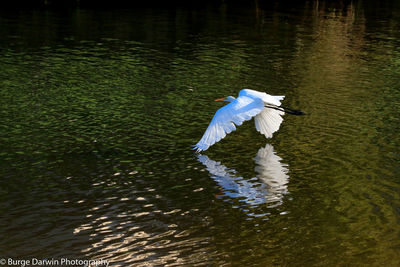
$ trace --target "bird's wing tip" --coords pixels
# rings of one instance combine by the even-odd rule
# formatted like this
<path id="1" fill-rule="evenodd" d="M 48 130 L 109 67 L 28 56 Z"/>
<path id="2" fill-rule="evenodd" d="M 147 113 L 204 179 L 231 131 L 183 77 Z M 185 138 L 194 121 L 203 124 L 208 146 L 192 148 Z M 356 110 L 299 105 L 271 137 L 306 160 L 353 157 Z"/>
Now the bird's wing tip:
<path id="1" fill-rule="evenodd" d="M 204 150 L 202 149 L 196 144 L 197 145 L 192 145 L 192 150 L 195 150 L 196 153 L 199 153 Z"/>

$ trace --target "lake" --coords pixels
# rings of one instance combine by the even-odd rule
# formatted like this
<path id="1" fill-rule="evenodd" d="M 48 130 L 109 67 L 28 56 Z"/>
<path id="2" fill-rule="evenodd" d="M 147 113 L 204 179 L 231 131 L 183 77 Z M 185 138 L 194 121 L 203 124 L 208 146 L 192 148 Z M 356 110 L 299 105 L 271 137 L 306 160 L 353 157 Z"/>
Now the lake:
<path id="1" fill-rule="evenodd" d="M 44 6 L 24 8 L 11 7 L 0 10 L 0 237 L 0 259 L 36 259 L 105 260 L 112 266 L 397 266 L 400 261 L 400 5 L 397 1 L 275 1 L 269 2 L 207 1 L 202 4 L 171 3 L 153 7 L 149 4 L 122 6 Z M 270 140 L 256 132 L 253 121 L 246 122 L 235 131 L 206 151 L 197 153 L 191 149 L 200 139 L 216 111 L 225 104 L 213 100 L 231 95 L 236 97 L 241 88 L 249 88 L 275 95 L 286 95 L 282 105 L 305 111 L 305 116 L 286 115 L 280 128 Z"/>

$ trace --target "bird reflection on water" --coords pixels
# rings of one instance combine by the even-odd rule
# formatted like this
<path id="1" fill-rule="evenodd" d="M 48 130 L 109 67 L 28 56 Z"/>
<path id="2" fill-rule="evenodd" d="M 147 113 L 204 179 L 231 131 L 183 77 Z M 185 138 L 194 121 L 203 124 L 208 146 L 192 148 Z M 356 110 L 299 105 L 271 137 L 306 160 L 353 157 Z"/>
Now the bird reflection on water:
<path id="1" fill-rule="evenodd" d="M 230 200 L 239 198 L 239 201 L 245 203 L 239 207 L 247 209 L 266 204 L 268 208 L 273 208 L 282 204 L 284 195 L 288 193 L 287 187 L 289 180 L 288 170 L 287 165 L 281 162 L 282 158 L 275 153 L 272 145 L 268 144 L 266 146 L 259 149 L 254 159 L 256 166 L 255 168 L 256 176 L 248 179 L 237 175 L 237 171 L 226 167 L 219 162 L 210 159 L 208 156 L 199 154 L 197 157 L 200 162 L 205 165 L 207 170 L 222 189 L 223 193 L 221 197 Z M 250 216 L 263 216 L 259 214 L 246 213 Z"/>

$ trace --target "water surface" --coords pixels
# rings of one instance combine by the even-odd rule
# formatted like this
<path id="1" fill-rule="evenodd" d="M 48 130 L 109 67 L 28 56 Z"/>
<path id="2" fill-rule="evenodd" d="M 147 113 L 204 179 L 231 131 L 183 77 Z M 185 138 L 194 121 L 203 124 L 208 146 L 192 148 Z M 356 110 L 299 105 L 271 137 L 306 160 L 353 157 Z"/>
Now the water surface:
<path id="1" fill-rule="evenodd" d="M 399 175 L 400 75 L 399 6 L 394 3 L 351 2 L 346 4 L 310 1 L 296 4 L 235 5 L 230 3 L 193 7 L 181 5 L 160 8 L 96 9 L 91 8 L 7 10 L 0 11 L 0 119 L 0 256 L 7 258 L 53 258 L 108 259 L 113 266 L 170 265 L 322 266 L 353 265 L 393 266 L 400 264 L 400 192 Z M 247 122 L 220 142 L 201 154 L 194 153 L 191 148 L 201 137 L 216 110 L 222 106 L 213 99 L 236 94 L 243 87 L 285 96 L 284 105 L 304 110 L 308 115 L 300 117 L 287 115 L 279 131 L 268 141 L 254 129 L 253 121 Z"/>

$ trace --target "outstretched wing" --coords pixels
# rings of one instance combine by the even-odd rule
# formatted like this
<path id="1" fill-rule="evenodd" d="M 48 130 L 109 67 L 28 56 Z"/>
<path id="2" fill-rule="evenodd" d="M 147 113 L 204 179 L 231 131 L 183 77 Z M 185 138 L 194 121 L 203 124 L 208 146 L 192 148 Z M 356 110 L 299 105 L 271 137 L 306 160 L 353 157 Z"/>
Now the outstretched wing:
<path id="1" fill-rule="evenodd" d="M 249 120 L 253 117 L 260 113 L 264 108 L 264 102 L 260 99 L 256 99 L 245 96 L 240 96 L 229 104 L 221 108 L 217 111 L 208 127 L 200 141 L 193 147 L 199 152 L 207 149 L 214 144 L 219 141 L 232 131 L 236 130 L 235 124 L 239 126 L 245 121 Z"/>
<path id="2" fill-rule="evenodd" d="M 280 116 L 283 116 L 285 112 L 271 108 L 266 107 L 263 111 L 256 116 L 254 120 L 256 129 L 267 138 L 271 138 L 274 132 L 276 132 L 280 127 L 280 125 L 284 119 Z"/>
<path id="3" fill-rule="evenodd" d="M 260 98 L 267 106 L 262 112 L 255 117 L 255 125 L 257 130 L 267 138 L 271 138 L 274 132 L 275 132 L 279 129 L 283 119 L 281 116 L 285 115 L 283 111 L 277 110 L 272 108 L 268 108 L 269 105 L 276 106 L 280 106 L 281 102 L 280 101 L 284 99 L 284 96 L 274 96 L 267 94 L 264 92 L 259 92 L 254 90 L 248 89 L 242 89 L 239 94 L 239 96 L 246 96 L 254 98 Z"/>
<path id="4" fill-rule="evenodd" d="M 247 96 L 251 98 L 259 98 L 263 100 L 266 104 L 270 104 L 278 106 L 282 105 L 280 101 L 284 99 L 284 96 L 276 96 L 270 95 L 264 92 L 261 92 L 250 89 L 242 89 L 239 93 L 239 97 L 242 96 Z"/>

